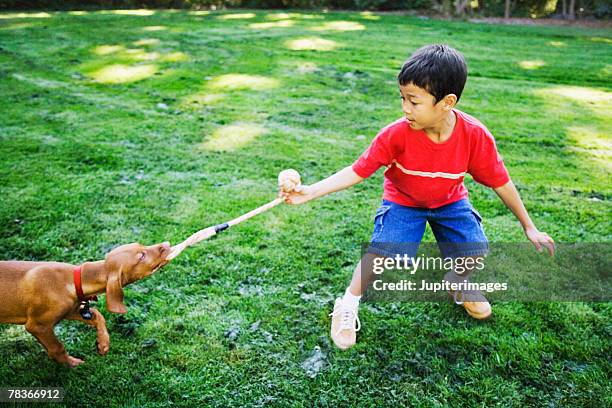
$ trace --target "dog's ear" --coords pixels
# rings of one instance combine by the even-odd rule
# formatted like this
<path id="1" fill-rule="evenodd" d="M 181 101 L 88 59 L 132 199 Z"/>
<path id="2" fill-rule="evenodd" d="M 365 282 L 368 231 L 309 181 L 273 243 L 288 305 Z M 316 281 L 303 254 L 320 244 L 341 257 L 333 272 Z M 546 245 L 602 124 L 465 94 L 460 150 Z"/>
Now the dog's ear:
<path id="1" fill-rule="evenodd" d="M 122 314 L 127 313 L 127 308 L 123 302 L 124 296 L 122 285 L 122 271 L 123 267 L 121 265 L 117 268 L 112 270 L 108 275 L 106 285 L 106 298 L 107 308 L 110 312 Z"/>

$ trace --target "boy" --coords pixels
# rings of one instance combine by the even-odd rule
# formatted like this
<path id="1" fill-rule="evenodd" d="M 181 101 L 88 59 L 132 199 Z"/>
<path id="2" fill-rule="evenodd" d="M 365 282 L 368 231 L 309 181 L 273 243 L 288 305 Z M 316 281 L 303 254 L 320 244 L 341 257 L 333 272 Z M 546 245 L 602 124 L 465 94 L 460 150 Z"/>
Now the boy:
<path id="1" fill-rule="evenodd" d="M 467 67 L 463 57 L 457 50 L 445 45 L 429 45 L 418 50 L 402 66 L 398 79 L 404 117 L 382 129 L 365 152 L 352 165 L 317 183 L 283 195 L 288 204 L 300 204 L 359 183 L 383 166 L 387 167 L 385 173 L 383 203 L 376 213 L 370 249 L 362 258 L 355 269 L 350 285 L 343 296 L 337 299 L 332 313 L 331 336 L 335 344 L 343 350 L 356 343 L 356 333 L 359 329 L 358 307 L 361 296 L 372 274 L 373 257 L 403 255 L 384 243 L 417 243 L 407 256 L 416 256 L 416 250 L 424 232 L 426 221 L 430 224 L 444 258 L 476 257 L 484 255 L 488 248 L 487 239 L 482 228 L 480 216 L 467 199 L 468 194 L 463 182 L 465 172 L 470 173 L 476 181 L 493 189 L 520 222 L 527 237 L 539 251 L 544 245 L 553 256 L 554 241 L 546 234 L 538 230 L 530 218 L 496 148 L 494 139 L 485 126 L 472 117 L 454 108 L 460 97 L 467 78 Z M 488 318 L 492 312 L 489 303 L 480 292 L 460 293 L 451 293 L 458 304 L 462 304 L 470 316 L 479 319 Z M 469 271 L 462 276 L 467 279 Z"/>

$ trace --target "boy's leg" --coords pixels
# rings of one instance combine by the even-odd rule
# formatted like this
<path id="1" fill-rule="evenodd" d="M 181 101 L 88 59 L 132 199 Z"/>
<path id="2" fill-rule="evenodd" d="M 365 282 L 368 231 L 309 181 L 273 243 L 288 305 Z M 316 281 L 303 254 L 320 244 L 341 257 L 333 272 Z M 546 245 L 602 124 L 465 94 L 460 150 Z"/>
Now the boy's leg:
<path id="1" fill-rule="evenodd" d="M 449 294 L 453 299 L 456 304 L 463 306 L 468 314 L 472 317 L 481 320 L 490 317 L 492 312 L 490 304 L 484 295 L 479 290 L 458 290 L 456 291 L 450 290 Z M 466 267 L 462 266 L 444 274 L 444 280 L 452 283 L 465 284 L 469 282 L 469 278 L 476 266 Z M 480 257 L 463 257 L 461 258 L 454 258 L 458 265 L 476 265 Z"/>
<path id="2" fill-rule="evenodd" d="M 377 209 L 374 221 L 374 228 L 369 249 L 362 257 L 354 270 L 350 285 L 346 290 L 343 296 L 336 299 L 332 316 L 330 337 L 339 348 L 345 349 L 354 345 L 356 341 L 356 333 L 360 328 L 360 322 L 358 316 L 358 308 L 361 297 L 374 276 L 373 269 L 374 259 L 389 256 L 409 250 L 408 256 L 413 257 L 418 249 L 418 244 L 421 240 L 425 229 L 426 223 L 425 211 L 401 206 L 384 200 L 382 205 Z"/>
<path id="3" fill-rule="evenodd" d="M 467 199 L 464 199 L 432 211 L 429 221 L 441 251 L 443 258 L 454 258 L 455 269 L 446 273 L 444 277 L 446 281 L 465 284 L 469 281 L 469 277 L 474 270 L 478 260 L 488 252 L 488 241 L 481 224 L 482 219 L 480 215 L 471 205 Z M 485 296 L 480 291 L 474 290 L 449 291 L 449 293 L 457 304 L 463 305 L 470 316 L 479 319 L 488 318 L 491 314 L 491 307 Z"/>
<path id="4" fill-rule="evenodd" d="M 356 333 L 360 328 L 360 321 L 358 315 L 358 309 L 360 300 L 369 283 L 374 275 L 372 265 L 373 261 L 378 255 L 370 253 L 365 253 L 360 260 L 354 270 L 351 282 L 343 296 L 336 299 L 333 312 L 330 314 L 332 317 L 330 335 L 336 346 L 342 349 L 346 349 L 352 346 L 356 343 Z"/>

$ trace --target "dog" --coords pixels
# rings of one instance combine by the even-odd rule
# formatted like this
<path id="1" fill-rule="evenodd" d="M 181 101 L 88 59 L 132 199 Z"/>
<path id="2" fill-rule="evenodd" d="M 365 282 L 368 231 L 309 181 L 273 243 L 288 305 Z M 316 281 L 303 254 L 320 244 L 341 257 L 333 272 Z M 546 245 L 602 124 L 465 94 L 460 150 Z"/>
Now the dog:
<path id="1" fill-rule="evenodd" d="M 157 245 L 146 246 L 136 243 L 119 246 L 108 253 L 103 261 L 87 262 L 79 266 L 57 262 L 0 261 L 0 323 L 24 324 L 27 331 L 33 335 L 47 351 L 49 357 L 57 362 L 74 368 L 84 361 L 69 355 L 54 333 L 54 326 L 63 319 L 80 321 L 97 328 L 97 350 L 100 355 L 107 355 L 110 345 L 109 336 L 103 315 L 94 308 L 89 309 L 88 301 L 96 294 L 106 292 L 106 305 L 110 312 L 123 314 L 128 311 L 123 301 L 124 296 L 123 287 L 151 275 L 169 262 L 165 260 L 171 249 L 168 241 Z"/>

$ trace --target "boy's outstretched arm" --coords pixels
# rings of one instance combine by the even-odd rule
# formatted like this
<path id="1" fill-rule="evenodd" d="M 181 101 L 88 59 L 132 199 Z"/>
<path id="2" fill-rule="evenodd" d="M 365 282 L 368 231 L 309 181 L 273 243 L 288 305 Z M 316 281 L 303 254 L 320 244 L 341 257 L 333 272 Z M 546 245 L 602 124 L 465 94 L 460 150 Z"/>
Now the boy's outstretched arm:
<path id="1" fill-rule="evenodd" d="M 514 214 L 521 224 L 527 237 L 534 245 L 539 252 L 543 246 L 547 248 L 551 256 L 554 255 L 554 240 L 547 234 L 538 230 L 529 215 L 513 182 L 510 180 L 505 185 L 493 189 L 504 203 Z"/>
<path id="2" fill-rule="evenodd" d="M 290 193 L 281 193 L 286 203 L 291 204 L 302 204 L 309 201 L 331 193 L 345 189 L 358 183 L 365 180 L 353 171 L 352 166 L 348 166 L 327 178 L 312 185 L 302 185 L 297 190 Z"/>

